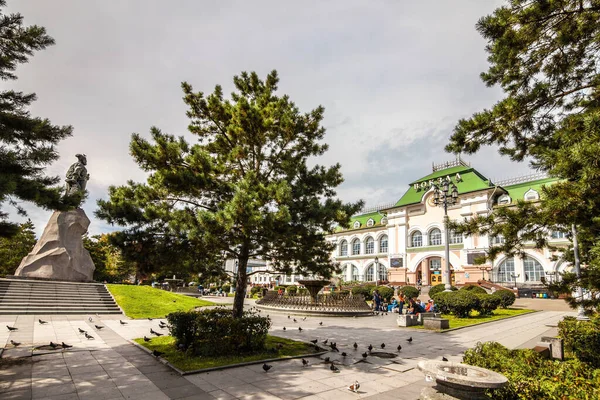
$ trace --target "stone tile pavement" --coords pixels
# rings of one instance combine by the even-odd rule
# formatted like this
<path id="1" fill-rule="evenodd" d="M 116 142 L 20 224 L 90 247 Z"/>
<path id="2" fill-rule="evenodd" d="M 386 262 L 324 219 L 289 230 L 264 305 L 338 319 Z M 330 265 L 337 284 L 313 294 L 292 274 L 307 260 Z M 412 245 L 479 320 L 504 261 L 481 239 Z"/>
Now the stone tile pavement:
<path id="1" fill-rule="evenodd" d="M 280 336 L 308 341 L 314 339 L 338 342 L 340 353 L 331 352 L 319 358 L 311 357 L 309 367 L 303 367 L 300 360 L 273 361 L 271 370 L 265 374 L 260 364 L 181 377 L 150 355 L 129 342 L 133 338 L 150 335 L 150 327 L 159 332 L 158 320 L 127 320 L 126 326 L 119 323 L 123 316 L 0 316 L 0 346 L 5 347 L 0 364 L 0 399 L 206 399 L 334 399 L 339 400 L 360 398 L 395 399 L 417 399 L 422 388 L 429 385 L 416 367 L 419 360 L 446 358 L 460 362 L 462 353 L 479 341 L 495 340 L 513 349 L 535 343 L 542 336 L 554 333 L 556 324 L 568 311 L 546 311 L 443 334 L 397 327 L 393 315 L 356 318 L 325 318 L 296 316 L 296 323 L 285 314 L 270 315 L 273 321 L 272 333 Z M 365 362 L 361 355 L 371 343 L 377 351 L 381 351 L 381 342 L 386 344 L 384 351 L 397 354 L 397 358 L 387 359 L 369 356 Z M 75 347 L 63 350 L 32 350 L 33 346 L 46 345 L 64 342 Z M 335 374 L 323 360 L 329 356 L 341 370 Z M 356 380 L 362 385 L 358 393 L 349 392 L 346 388 Z M 84 329 L 95 338 L 86 339 L 77 329 Z M 9 332 L 5 325 L 19 327 L 18 331 Z M 11 339 L 22 344 L 16 348 L 9 343 Z M 39 318 L 50 322 L 44 325 L 38 323 Z M 359 345 L 358 350 L 352 349 L 354 341 Z M 403 347 L 399 353 L 396 349 L 399 343 Z M 406 342 L 408 337 L 414 338 L 412 343 Z M 99 331 L 94 325 L 105 327 Z"/>

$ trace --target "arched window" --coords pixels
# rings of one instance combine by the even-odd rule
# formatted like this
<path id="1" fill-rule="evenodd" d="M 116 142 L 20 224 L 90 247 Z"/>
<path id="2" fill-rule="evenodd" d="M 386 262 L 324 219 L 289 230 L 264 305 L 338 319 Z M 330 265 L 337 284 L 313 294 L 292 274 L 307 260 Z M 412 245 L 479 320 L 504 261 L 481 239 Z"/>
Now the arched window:
<path id="1" fill-rule="evenodd" d="M 368 237 L 366 240 L 365 245 L 365 250 L 366 254 L 373 254 L 374 252 L 374 240 L 372 237 Z"/>
<path id="2" fill-rule="evenodd" d="M 374 221 L 372 218 L 368 220 L 367 223 L 367 227 L 372 227 L 374 225 Z"/>
<path id="3" fill-rule="evenodd" d="M 532 201 L 539 200 L 539 193 L 536 191 L 532 189 L 530 189 L 525 193 L 524 198 L 524 200 L 528 201 Z"/>
<path id="4" fill-rule="evenodd" d="M 458 244 L 463 243 L 463 235 L 460 233 L 456 233 L 458 232 L 451 231 L 450 234 L 450 243 L 453 244 Z"/>
<path id="5" fill-rule="evenodd" d="M 360 253 L 360 242 L 358 238 L 356 239 L 354 239 L 352 243 L 352 255 L 359 255 Z"/>
<path id="6" fill-rule="evenodd" d="M 442 235 L 440 229 L 436 228 L 433 228 L 429 233 L 429 245 L 441 245 L 442 243 Z"/>
<path id="7" fill-rule="evenodd" d="M 359 221 L 355 221 L 353 225 L 353 228 L 356 229 L 360 228 L 361 225 Z"/>
<path id="8" fill-rule="evenodd" d="M 541 278 L 545 277 L 545 273 L 542 266 L 538 261 L 533 258 L 526 256 L 523 260 L 525 279 L 527 281 L 541 281 Z"/>
<path id="9" fill-rule="evenodd" d="M 380 238 L 379 243 L 379 253 L 387 253 L 388 251 L 388 236 L 386 235 L 384 235 Z"/>
<path id="10" fill-rule="evenodd" d="M 386 267 L 380 264 L 378 267 L 378 280 L 381 281 L 387 281 L 387 271 Z"/>
<path id="11" fill-rule="evenodd" d="M 388 224 L 388 219 L 385 217 L 383 217 L 380 222 L 382 226 L 383 224 L 384 226 Z"/>
<path id="12" fill-rule="evenodd" d="M 500 265 L 495 268 L 495 282 L 513 282 L 514 280 L 513 276 L 515 272 L 514 258 L 511 257 L 504 260 Z"/>
<path id="13" fill-rule="evenodd" d="M 501 195 L 498 199 L 498 204 L 501 205 L 506 205 L 511 203 L 511 199 L 509 195 L 505 194 L 503 195 Z"/>
<path id="14" fill-rule="evenodd" d="M 370 281 L 374 281 L 374 265 L 372 265 L 366 269 L 365 281 L 369 282 Z"/>
<path id="15" fill-rule="evenodd" d="M 422 247 L 423 245 L 423 240 L 422 235 L 420 231 L 415 231 L 411 236 L 411 247 Z"/>
<path id="16" fill-rule="evenodd" d="M 348 242 L 345 240 L 343 240 L 340 244 L 339 251 L 339 255 L 342 256 L 347 256 L 348 254 Z"/>
<path id="17" fill-rule="evenodd" d="M 342 280 L 346 280 L 348 268 L 346 264 L 342 269 L 339 275 L 342 279 Z"/>
<path id="18" fill-rule="evenodd" d="M 352 280 L 354 281 L 358 281 L 360 277 L 359 276 L 358 268 L 356 266 L 352 266 Z"/>

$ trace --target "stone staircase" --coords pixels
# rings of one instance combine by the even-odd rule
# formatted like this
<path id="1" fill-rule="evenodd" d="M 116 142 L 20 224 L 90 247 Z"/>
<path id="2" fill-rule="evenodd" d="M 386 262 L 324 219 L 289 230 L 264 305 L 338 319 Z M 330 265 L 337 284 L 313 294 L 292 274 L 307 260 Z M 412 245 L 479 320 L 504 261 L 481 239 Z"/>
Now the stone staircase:
<path id="1" fill-rule="evenodd" d="M 0 315 L 17 314 L 121 314 L 122 312 L 104 285 L 99 283 L 84 283 L 13 279 L 0 279 Z"/>

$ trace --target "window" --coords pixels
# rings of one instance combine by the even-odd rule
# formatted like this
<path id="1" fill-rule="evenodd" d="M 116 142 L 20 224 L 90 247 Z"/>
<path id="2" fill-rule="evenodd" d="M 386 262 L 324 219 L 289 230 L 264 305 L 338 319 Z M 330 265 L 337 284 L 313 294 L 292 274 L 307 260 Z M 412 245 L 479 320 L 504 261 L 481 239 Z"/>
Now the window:
<path id="1" fill-rule="evenodd" d="M 348 269 L 347 265 L 343 267 L 341 271 L 340 276 L 343 279 L 341 280 L 346 280 L 347 278 L 347 273 Z"/>
<path id="2" fill-rule="evenodd" d="M 383 224 L 384 226 L 388 224 L 388 219 L 385 217 L 383 217 L 380 222 L 382 226 Z"/>
<path id="3" fill-rule="evenodd" d="M 422 247 L 423 245 L 422 235 L 420 231 L 417 231 L 413 233 L 411 237 L 411 247 Z"/>
<path id="4" fill-rule="evenodd" d="M 374 240 L 372 237 L 368 237 L 366 241 L 365 248 L 366 255 L 367 254 L 373 254 L 374 252 Z"/>
<path id="5" fill-rule="evenodd" d="M 385 235 L 381 237 L 379 241 L 379 253 L 387 253 L 388 251 L 388 237 L 389 236 Z"/>
<path id="6" fill-rule="evenodd" d="M 367 268 L 365 279 L 365 281 L 374 281 L 374 265 L 371 265 L 371 266 Z"/>
<path id="7" fill-rule="evenodd" d="M 373 219 L 369 219 L 367 222 L 367 227 L 372 227 L 374 225 L 374 221 Z"/>
<path id="8" fill-rule="evenodd" d="M 524 257 L 523 261 L 525 276 L 525 281 L 541 281 L 541 278 L 546 277 L 542 266 L 538 261 L 533 258 L 529 257 Z"/>
<path id="9" fill-rule="evenodd" d="M 566 239 L 567 237 L 566 233 L 565 232 L 557 231 L 552 231 L 551 236 L 552 239 Z"/>
<path id="10" fill-rule="evenodd" d="M 441 245 L 442 243 L 442 237 L 440 229 L 436 228 L 433 228 L 429 233 L 429 244 L 432 245 Z"/>
<path id="11" fill-rule="evenodd" d="M 530 189 L 525 193 L 524 198 L 527 201 L 532 201 L 539 200 L 539 196 L 538 192 L 532 189 Z"/>
<path id="12" fill-rule="evenodd" d="M 348 242 L 345 240 L 344 240 L 340 243 L 339 254 L 341 256 L 347 256 L 348 254 Z"/>
<path id="13" fill-rule="evenodd" d="M 502 195 L 498 198 L 498 203 L 499 205 L 503 205 L 510 204 L 511 202 L 511 197 L 506 194 Z"/>
<path id="14" fill-rule="evenodd" d="M 380 264 L 379 263 L 378 270 L 378 280 L 381 281 L 387 281 L 387 271 L 386 267 Z"/>
<path id="15" fill-rule="evenodd" d="M 359 255 L 360 253 L 360 243 L 359 239 L 355 239 L 352 243 L 352 255 Z"/>
<path id="16" fill-rule="evenodd" d="M 287 275 L 286 274 L 285 281 L 288 283 L 292 282 L 291 281 L 291 276 Z"/>
<path id="17" fill-rule="evenodd" d="M 463 235 L 460 233 L 456 233 L 458 232 L 451 231 L 450 234 L 450 243 L 452 244 L 456 244 L 463 243 Z"/>
<path id="18" fill-rule="evenodd" d="M 431 258 L 429 261 L 429 266 L 430 270 L 441 270 L 441 258 Z"/>
<path id="19" fill-rule="evenodd" d="M 499 235 L 490 237 L 490 243 L 494 245 L 495 244 L 501 244 L 505 243 L 505 238 L 501 234 Z"/>
<path id="20" fill-rule="evenodd" d="M 359 221 L 355 221 L 353 225 L 354 229 L 360 228 L 361 225 Z"/>
<path id="21" fill-rule="evenodd" d="M 352 266 L 352 280 L 354 281 L 358 281 L 359 279 L 359 275 L 358 268 L 356 266 Z"/>
<path id="22" fill-rule="evenodd" d="M 514 277 L 515 269 L 514 262 L 514 258 L 511 257 L 504 260 L 494 271 L 495 275 L 495 282 L 512 282 L 516 279 Z"/>

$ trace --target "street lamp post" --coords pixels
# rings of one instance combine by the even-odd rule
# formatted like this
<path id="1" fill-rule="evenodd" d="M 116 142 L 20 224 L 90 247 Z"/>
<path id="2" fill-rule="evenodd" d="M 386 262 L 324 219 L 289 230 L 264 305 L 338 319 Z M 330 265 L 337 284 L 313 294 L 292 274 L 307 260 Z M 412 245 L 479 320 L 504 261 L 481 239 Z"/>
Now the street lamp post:
<path id="1" fill-rule="evenodd" d="M 375 282 L 377 287 L 378 285 L 378 257 L 376 256 L 374 260 L 375 264 L 375 272 L 374 270 L 375 276 Z"/>
<path id="2" fill-rule="evenodd" d="M 491 271 L 492 268 L 487 266 L 482 266 L 484 267 L 478 267 L 482 272 L 482 280 L 485 281 L 485 272 L 487 271 Z M 491 272 L 490 274 L 490 282 L 491 280 Z"/>
<path id="3" fill-rule="evenodd" d="M 444 210 L 445 247 L 446 275 L 445 291 L 447 292 L 451 291 L 451 275 L 449 255 L 449 242 L 450 238 L 449 231 L 449 218 L 447 214 L 447 208 L 457 203 L 458 199 L 458 190 L 456 186 L 447 179 L 444 179 L 441 190 L 437 185 L 434 185 L 434 194 L 433 201 L 436 206 L 442 206 Z"/>
<path id="4" fill-rule="evenodd" d="M 517 278 L 520 277 L 520 274 L 511 274 L 511 276 L 514 280 L 515 286 L 514 284 L 514 289 L 517 290 Z"/>

